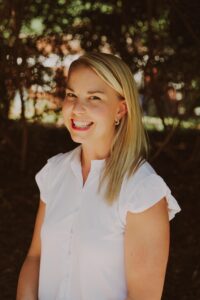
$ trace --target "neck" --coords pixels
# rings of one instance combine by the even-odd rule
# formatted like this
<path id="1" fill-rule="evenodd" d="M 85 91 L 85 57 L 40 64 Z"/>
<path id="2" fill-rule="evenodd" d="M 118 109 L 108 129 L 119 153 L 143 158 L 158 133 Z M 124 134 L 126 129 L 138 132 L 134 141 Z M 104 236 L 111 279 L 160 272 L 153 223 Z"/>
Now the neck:
<path id="1" fill-rule="evenodd" d="M 81 158 L 82 171 L 83 183 L 84 184 L 87 179 L 89 173 L 91 168 L 91 161 L 94 160 L 102 160 L 108 157 L 110 152 L 110 149 L 107 150 L 107 152 L 105 148 L 104 151 L 99 151 L 103 149 L 99 149 L 98 147 L 98 151 L 94 151 L 94 149 L 91 149 L 86 147 L 82 145 Z"/>
<path id="2" fill-rule="evenodd" d="M 83 167 L 90 168 L 92 159 L 93 160 L 101 160 L 105 159 L 109 156 L 110 152 L 110 147 L 98 147 L 98 149 L 90 148 L 92 147 L 87 147 L 86 145 L 82 145 L 81 158 L 81 162 Z"/>

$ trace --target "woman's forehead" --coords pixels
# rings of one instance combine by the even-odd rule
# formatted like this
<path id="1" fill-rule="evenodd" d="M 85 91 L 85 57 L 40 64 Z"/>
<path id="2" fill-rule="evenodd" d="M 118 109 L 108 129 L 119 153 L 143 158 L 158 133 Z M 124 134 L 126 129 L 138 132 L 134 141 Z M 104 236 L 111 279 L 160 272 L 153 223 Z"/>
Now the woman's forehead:
<path id="1" fill-rule="evenodd" d="M 105 94 L 106 93 L 112 93 L 117 94 L 118 98 L 123 98 L 123 93 L 120 92 L 121 88 L 119 90 L 119 87 L 114 88 L 116 82 L 112 84 L 108 80 L 108 82 L 105 80 L 103 75 L 98 74 L 98 69 L 97 71 L 91 67 L 87 65 L 81 63 L 79 64 L 72 65 L 72 66 L 69 70 L 67 82 L 67 88 L 69 88 L 72 90 L 81 89 L 85 91 L 93 93 L 98 91 Z M 105 74 L 106 78 L 108 74 Z"/>
<path id="2" fill-rule="evenodd" d="M 90 67 L 82 64 L 78 65 L 76 65 L 71 67 L 69 70 L 68 76 L 70 80 L 70 77 L 76 75 L 78 72 L 79 77 L 81 75 L 79 74 L 84 74 L 84 73 L 88 75 L 89 74 L 91 76 L 99 77 L 95 71 Z"/>
<path id="3" fill-rule="evenodd" d="M 104 91 L 108 88 L 111 88 L 96 72 L 89 67 L 85 66 L 82 66 L 73 68 L 70 70 L 67 81 L 67 87 L 71 89 L 72 90 L 77 86 L 82 86 L 86 88 L 90 88 L 91 90 L 95 90 Z"/>

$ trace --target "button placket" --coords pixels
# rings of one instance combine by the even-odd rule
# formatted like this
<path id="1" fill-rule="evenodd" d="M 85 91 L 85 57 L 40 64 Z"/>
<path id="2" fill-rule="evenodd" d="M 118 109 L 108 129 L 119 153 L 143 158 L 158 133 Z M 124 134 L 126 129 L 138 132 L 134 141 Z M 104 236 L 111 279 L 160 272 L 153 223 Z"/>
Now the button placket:
<path id="1" fill-rule="evenodd" d="M 69 293 L 70 293 L 71 276 L 70 276 L 72 273 L 72 262 L 73 260 L 71 256 L 73 250 L 74 240 L 73 241 L 74 233 L 74 225 L 76 218 L 73 221 L 72 226 L 71 224 L 70 235 L 69 241 L 68 256 L 69 257 L 68 262 L 69 262 L 67 270 L 66 279 L 67 283 L 66 281 L 65 298 L 65 300 L 72 300 L 68 297 L 70 297 Z"/>
<path id="2" fill-rule="evenodd" d="M 73 230 L 73 226 L 72 224 L 70 231 L 69 242 L 68 255 L 71 256 L 72 250 L 72 244 Z"/>
<path id="3" fill-rule="evenodd" d="M 68 242 L 67 240 L 68 246 L 69 247 L 65 248 L 66 254 L 65 270 L 66 270 L 62 280 L 60 284 L 58 295 L 56 299 L 57 300 L 72 300 L 67 297 L 69 297 L 70 283 L 70 277 L 72 266 L 72 256 L 71 258 L 73 243 L 73 235 L 74 231 L 73 226 L 73 220 L 68 232 Z"/>

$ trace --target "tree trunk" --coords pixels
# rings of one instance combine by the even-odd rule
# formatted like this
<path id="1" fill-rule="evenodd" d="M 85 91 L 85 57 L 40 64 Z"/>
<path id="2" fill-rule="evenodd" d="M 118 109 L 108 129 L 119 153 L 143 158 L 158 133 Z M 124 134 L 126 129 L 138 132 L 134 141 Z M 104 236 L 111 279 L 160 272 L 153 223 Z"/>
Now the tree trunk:
<path id="1" fill-rule="evenodd" d="M 21 153 L 20 157 L 21 157 L 20 165 L 20 169 L 23 173 L 26 169 L 27 152 L 28 150 L 28 130 L 27 123 L 25 115 L 25 104 L 23 92 L 22 88 L 20 87 L 19 91 L 20 95 L 21 103 L 22 107 L 21 114 L 22 134 L 21 147 Z"/>

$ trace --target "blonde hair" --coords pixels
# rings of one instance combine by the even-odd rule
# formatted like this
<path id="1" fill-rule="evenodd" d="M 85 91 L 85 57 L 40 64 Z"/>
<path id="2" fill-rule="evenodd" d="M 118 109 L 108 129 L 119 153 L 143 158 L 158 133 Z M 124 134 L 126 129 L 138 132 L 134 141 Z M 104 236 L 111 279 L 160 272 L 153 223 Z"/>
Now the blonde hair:
<path id="1" fill-rule="evenodd" d="M 123 180 L 125 175 L 131 176 L 147 156 L 148 150 L 147 136 L 142 121 L 142 112 L 139 104 L 137 88 L 131 71 L 124 61 L 117 57 L 111 54 L 101 53 L 86 53 L 73 62 L 70 67 L 69 72 L 77 66 L 82 65 L 89 67 L 96 72 L 96 74 L 114 89 L 126 102 L 127 108 L 127 112 L 121 120 L 120 124 L 116 126 L 115 135 L 110 151 L 110 155 L 106 161 L 106 166 L 100 182 L 99 190 L 105 181 L 107 185 L 106 188 L 105 197 L 108 203 L 112 204 L 119 195 Z"/>

